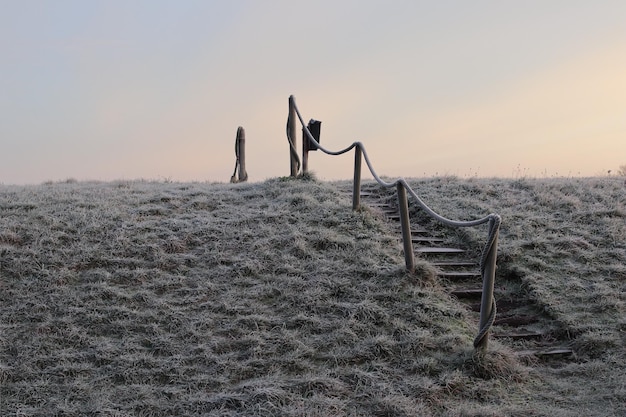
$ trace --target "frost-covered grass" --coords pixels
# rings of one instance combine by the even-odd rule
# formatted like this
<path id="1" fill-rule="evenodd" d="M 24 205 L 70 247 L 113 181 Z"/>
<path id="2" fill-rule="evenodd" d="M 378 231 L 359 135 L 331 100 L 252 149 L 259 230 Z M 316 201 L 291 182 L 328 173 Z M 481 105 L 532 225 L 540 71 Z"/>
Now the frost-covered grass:
<path id="1" fill-rule="evenodd" d="M 579 357 L 558 367 L 522 365 L 511 350 L 493 340 L 488 357 L 481 363 L 472 356 L 472 341 L 476 330 L 468 312 L 436 284 L 431 266 L 420 260 L 416 276 L 405 274 L 399 236 L 371 210 L 352 211 L 346 184 L 275 179 L 258 184 L 153 183 L 149 182 L 53 183 L 30 187 L 0 186 L 0 415 L 5 416 L 130 416 L 265 415 L 332 416 L 382 415 L 619 415 L 625 412 L 624 359 L 625 208 L 623 183 L 611 179 L 491 180 L 438 178 L 411 181 L 427 202 L 451 218 L 476 217 L 495 210 L 503 216 L 499 273 L 514 276 L 569 332 Z M 460 235 L 466 242 L 480 244 L 486 231 L 481 229 Z"/>
<path id="2" fill-rule="evenodd" d="M 623 178 L 618 178 L 484 179 L 463 180 L 453 177 L 411 181 L 413 185 L 436 210 L 453 218 L 466 218 L 474 213 L 497 212 L 503 217 L 500 239 L 498 276 L 518 281 L 523 291 L 559 323 L 563 339 L 570 340 L 576 355 L 576 361 L 563 366 L 539 369 L 546 390 L 541 396 L 570 411 L 568 415 L 626 415 L 626 266 L 626 184 Z M 480 243 L 484 237 L 476 230 L 469 230 L 465 238 Z M 507 289 L 499 288 L 501 297 Z"/>
<path id="3" fill-rule="evenodd" d="M 625 306 L 626 272 L 626 186 L 621 178 L 568 178 L 504 180 L 498 179 L 484 179 L 461 180 L 453 177 L 411 182 L 437 211 L 443 212 L 454 218 L 466 218 L 473 213 L 498 212 L 503 218 L 499 250 L 499 274 L 520 279 L 526 291 L 542 304 L 546 311 L 562 322 L 570 337 L 575 338 L 578 353 L 589 358 L 603 354 L 605 348 L 615 347 L 626 328 Z M 480 230 L 468 230 L 477 243 L 484 239 Z"/>

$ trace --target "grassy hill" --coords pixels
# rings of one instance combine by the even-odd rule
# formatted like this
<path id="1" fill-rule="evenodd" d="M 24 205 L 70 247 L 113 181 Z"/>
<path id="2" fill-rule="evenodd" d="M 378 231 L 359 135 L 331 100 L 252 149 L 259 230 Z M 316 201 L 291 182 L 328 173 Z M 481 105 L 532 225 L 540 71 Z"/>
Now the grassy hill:
<path id="1" fill-rule="evenodd" d="M 149 182 L 55 183 L 26 187 L 0 186 L 0 415 L 5 416 L 196 416 L 200 415 L 375 416 L 441 415 L 446 416 L 611 416 L 626 415 L 625 295 L 626 281 L 626 191 L 622 180 L 614 178 L 533 180 L 431 178 L 410 182 L 429 205 L 448 218 L 471 219 L 495 211 L 503 216 L 498 275 L 514 281 L 555 320 L 577 355 L 571 360 L 552 362 L 520 360 L 514 347 L 493 339 L 488 357 L 479 361 L 473 355 L 472 342 L 476 329 L 468 311 L 439 283 L 433 266 L 420 259 L 416 275 L 405 274 L 400 237 L 374 209 L 351 211 L 350 184 L 278 179 L 256 184 L 153 183 Z M 481 246 L 484 229 L 449 233 L 473 248 Z"/>

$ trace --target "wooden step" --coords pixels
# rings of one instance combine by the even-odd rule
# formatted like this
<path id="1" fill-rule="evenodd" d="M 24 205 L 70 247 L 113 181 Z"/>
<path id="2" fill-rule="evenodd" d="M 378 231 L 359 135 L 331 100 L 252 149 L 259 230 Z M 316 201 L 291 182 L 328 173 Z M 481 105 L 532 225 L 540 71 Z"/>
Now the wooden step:
<path id="1" fill-rule="evenodd" d="M 533 339 L 542 339 L 545 335 L 543 332 L 539 331 L 528 330 L 524 329 L 525 330 L 517 330 L 512 332 L 502 333 L 498 332 L 494 332 L 493 336 L 497 338 L 507 338 L 519 340 L 521 339 L 526 340 Z"/>
<path id="2" fill-rule="evenodd" d="M 456 261 L 452 260 L 454 261 L 438 261 L 432 262 L 432 265 L 436 266 L 440 268 L 463 268 L 478 267 L 477 263 L 469 261 Z"/>
<path id="3" fill-rule="evenodd" d="M 424 254 L 460 254 L 466 252 L 462 249 L 457 248 L 439 247 L 420 247 L 413 250 L 417 253 Z"/>
<path id="4" fill-rule="evenodd" d="M 374 190 L 361 190 L 360 196 L 365 198 L 370 199 L 373 201 L 379 201 L 381 196 L 381 195 L 378 191 Z M 349 193 L 352 197 L 354 191 L 353 189 L 350 189 Z"/>
<path id="5" fill-rule="evenodd" d="M 502 299 L 498 299 L 497 302 L 497 308 L 500 316 L 501 315 L 508 312 L 512 310 L 521 309 L 528 309 L 530 305 L 529 301 L 525 300 L 518 300 Z M 469 307 L 470 309 L 477 312 L 480 311 L 480 303 L 470 304 Z"/>
<path id="6" fill-rule="evenodd" d="M 418 224 L 412 223 L 410 227 L 411 234 L 412 233 L 427 234 L 433 237 L 435 237 L 436 236 L 432 236 L 432 231 L 427 229 L 423 227 Z M 399 220 L 398 223 L 394 222 L 395 229 L 401 232 L 401 226 Z"/>
<path id="7" fill-rule="evenodd" d="M 456 288 L 449 293 L 459 298 L 478 298 L 482 296 L 482 288 Z"/>
<path id="8" fill-rule="evenodd" d="M 522 357 L 526 357 L 531 356 L 547 358 L 550 357 L 561 357 L 572 356 L 574 353 L 573 349 L 566 347 L 550 347 L 546 348 L 536 349 L 531 349 L 522 351 L 518 351 L 517 354 Z"/>
<path id="9" fill-rule="evenodd" d="M 480 272 L 476 271 L 440 271 L 436 274 L 441 277 L 446 278 L 453 280 L 468 279 L 472 279 L 481 278 Z"/>
<path id="10" fill-rule="evenodd" d="M 413 243 L 419 243 L 423 242 L 432 243 L 440 243 L 444 242 L 444 239 L 440 238 L 429 237 L 421 236 L 413 236 L 411 239 Z"/>
<path id="11" fill-rule="evenodd" d="M 376 199 L 376 201 L 372 200 L 369 200 L 365 203 L 369 206 L 374 207 L 378 209 L 383 211 L 399 213 L 399 211 L 398 207 L 392 204 L 391 204 L 383 199 Z"/>
<path id="12" fill-rule="evenodd" d="M 532 315 L 513 315 L 511 316 L 499 317 L 494 321 L 494 325 L 498 325 L 521 326 L 530 324 L 535 323 L 539 321 L 539 317 Z"/>

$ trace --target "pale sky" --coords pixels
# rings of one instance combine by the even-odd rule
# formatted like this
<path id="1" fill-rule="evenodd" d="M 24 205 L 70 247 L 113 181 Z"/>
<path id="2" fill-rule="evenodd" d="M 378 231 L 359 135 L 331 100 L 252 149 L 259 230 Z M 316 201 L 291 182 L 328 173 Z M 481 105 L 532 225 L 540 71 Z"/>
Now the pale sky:
<path id="1" fill-rule="evenodd" d="M 0 184 L 22 184 L 69 179 L 85 180 L 156 179 L 228 182 L 235 164 L 234 141 L 238 125 L 246 128 L 246 161 L 250 182 L 289 174 L 289 157 L 285 129 L 289 95 L 293 94 L 305 118 L 322 120 L 322 145 L 336 151 L 357 140 L 363 142 L 379 174 L 395 177 L 417 177 L 437 175 L 480 176 L 598 176 L 626 164 L 626 0 L 455 1 L 439 0 L 249 0 L 130 0 L 0 0 Z M 353 154 L 335 158 L 317 152 L 310 155 L 310 167 L 320 179 L 349 179 L 352 174 Z"/>

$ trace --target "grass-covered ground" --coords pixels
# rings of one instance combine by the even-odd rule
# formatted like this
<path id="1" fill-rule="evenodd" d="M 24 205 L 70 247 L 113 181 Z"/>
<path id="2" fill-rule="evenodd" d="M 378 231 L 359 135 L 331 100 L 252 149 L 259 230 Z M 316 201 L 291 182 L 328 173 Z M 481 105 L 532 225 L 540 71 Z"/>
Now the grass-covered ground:
<path id="1" fill-rule="evenodd" d="M 439 285 L 430 266 L 419 260 L 417 275 L 406 274 L 399 235 L 372 210 L 352 211 L 349 184 L 277 179 L 257 184 L 190 184 L 135 182 L 95 183 L 54 183 L 29 187 L 0 186 L 0 416 L 196 416 L 200 415 L 389 416 L 441 415 L 446 416 L 617 416 L 626 414 L 625 296 L 626 282 L 626 189 L 620 179 L 479 179 L 435 178 L 410 181 L 428 204 L 447 217 L 466 220 L 497 211 L 503 218 L 500 245 L 499 274 L 514 280 L 558 322 L 577 354 L 573 360 L 551 363 L 520 361 L 512 348 L 493 339 L 488 357 L 479 361 L 471 354 L 476 328 L 470 313 Z M 479 228 L 454 235 L 479 249 L 487 230 Z"/>

